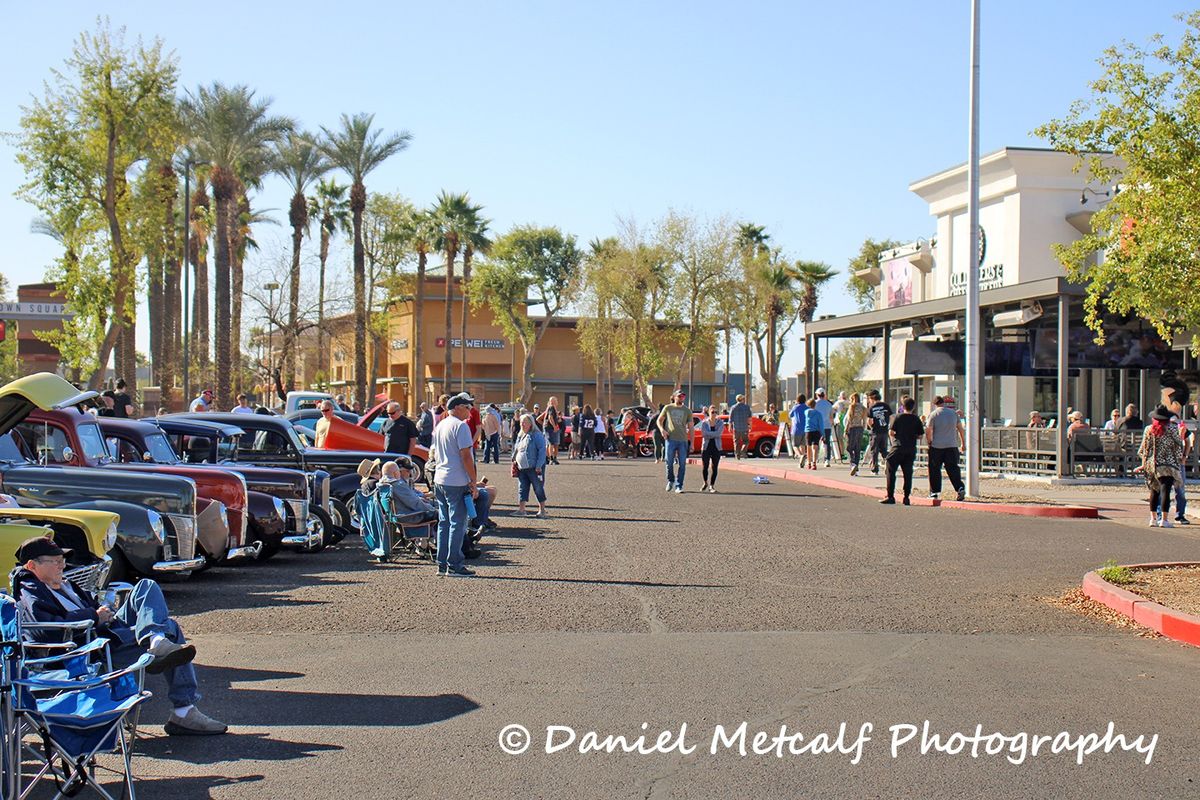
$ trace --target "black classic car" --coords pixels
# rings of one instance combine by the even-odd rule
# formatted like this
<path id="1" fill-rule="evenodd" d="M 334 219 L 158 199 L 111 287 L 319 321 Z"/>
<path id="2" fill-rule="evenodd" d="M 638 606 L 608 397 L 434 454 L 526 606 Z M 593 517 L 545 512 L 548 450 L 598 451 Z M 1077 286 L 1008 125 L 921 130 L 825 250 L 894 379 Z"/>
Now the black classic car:
<path id="1" fill-rule="evenodd" d="M 204 565 L 204 560 L 195 556 L 196 510 L 196 487 L 192 481 L 184 477 L 123 473 L 84 467 L 50 466 L 39 463 L 40 452 L 11 431 L 37 408 L 48 411 L 66 409 L 95 396 L 96 392 L 81 392 L 55 374 L 41 373 L 16 380 L 0 388 L 0 492 L 13 496 L 21 506 L 33 508 L 83 508 L 114 512 L 120 515 L 115 546 L 111 550 L 113 580 L 126 579 L 137 573 L 156 577 L 173 574 L 185 576 Z"/>
<path id="2" fill-rule="evenodd" d="M 254 414 L 210 413 L 167 415 L 159 419 L 178 417 L 224 423 L 242 428 L 245 432 L 235 443 L 227 442 L 223 446 L 234 451 L 225 456 L 239 463 L 299 469 L 324 475 L 327 486 L 319 495 L 324 501 L 320 507 L 329 513 L 332 524 L 344 533 L 349 532 L 354 523 L 348 506 L 359 486 L 361 480 L 356 471 L 362 460 L 380 458 L 384 453 L 341 450 L 324 450 L 307 447 L 289 421 L 283 417 Z"/>
<path id="3" fill-rule="evenodd" d="M 150 465 L 192 470 L 201 473 L 227 473 L 237 476 L 241 482 L 247 499 L 246 513 L 240 515 L 240 531 L 231 533 L 227 551 L 219 561 L 230 561 L 243 557 L 261 557 L 265 550 L 268 556 L 280 549 L 285 535 L 289 512 L 285 500 L 271 492 L 265 492 L 251 486 L 253 476 L 247 477 L 247 472 L 257 472 L 252 468 L 236 469 L 231 466 L 202 463 L 189 463 L 179 457 L 162 428 L 150 422 L 102 416 L 98 421 L 110 453 L 118 463 Z M 271 481 L 271 489 L 281 489 L 283 497 L 294 497 L 299 483 L 299 497 L 304 498 L 304 476 L 297 474 L 290 480 Z M 290 477 L 274 475 L 275 470 L 266 470 L 270 479 Z"/>
<path id="4" fill-rule="evenodd" d="M 291 430 L 291 426 L 281 418 L 255 414 L 171 414 L 143 420 L 160 428 L 179 457 L 189 464 L 208 463 L 239 470 L 246 476 L 248 488 L 282 498 L 288 507 L 288 530 L 282 541 L 285 546 L 315 551 L 340 538 L 345 532 L 338 530 L 330 511 L 329 473 L 285 458 L 272 460 L 263 457 L 266 452 L 285 448 L 287 443 L 279 440 L 281 429 Z M 275 422 L 276 427 L 257 425 L 262 420 Z"/>

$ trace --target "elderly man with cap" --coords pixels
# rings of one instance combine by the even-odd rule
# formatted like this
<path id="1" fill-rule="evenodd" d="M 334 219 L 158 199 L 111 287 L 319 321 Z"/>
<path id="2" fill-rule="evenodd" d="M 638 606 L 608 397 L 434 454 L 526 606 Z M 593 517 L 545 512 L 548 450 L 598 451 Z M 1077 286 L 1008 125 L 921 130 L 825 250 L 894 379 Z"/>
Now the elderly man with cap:
<path id="1" fill-rule="evenodd" d="M 666 492 L 682 493 L 687 455 L 690 449 L 694 421 L 692 413 L 685 405 L 686 393 L 680 388 L 672 396 L 673 402 L 662 409 L 655 423 L 661 432 L 666 443 Z"/>
<path id="2" fill-rule="evenodd" d="M 207 717 L 194 706 L 200 698 L 194 666 L 195 647 L 187 642 L 180 627 L 171 617 L 158 583 L 144 579 L 138 582 L 120 609 L 100 604 L 91 593 L 63 577 L 68 550 L 64 550 L 48 537 L 37 537 L 24 542 L 16 553 L 17 569 L 13 577 L 14 594 L 23 617 L 38 622 L 63 622 L 92 621 L 97 634 L 110 640 L 110 651 L 114 667 L 131 664 L 147 652 L 155 657 L 146 672 L 164 674 L 168 685 L 168 696 L 174 709 L 164 727 L 168 735 L 210 735 L 226 733 L 227 725 Z"/>
<path id="3" fill-rule="evenodd" d="M 476 574 L 464 566 L 463 544 L 467 531 L 468 516 L 467 498 L 477 499 L 481 493 L 478 487 L 472 436 L 467 424 L 473 399 L 469 394 L 461 393 L 447 400 L 447 415 L 434 429 L 432 447 L 433 462 L 435 466 L 434 489 L 438 513 L 437 554 L 439 576 L 471 577 Z"/>

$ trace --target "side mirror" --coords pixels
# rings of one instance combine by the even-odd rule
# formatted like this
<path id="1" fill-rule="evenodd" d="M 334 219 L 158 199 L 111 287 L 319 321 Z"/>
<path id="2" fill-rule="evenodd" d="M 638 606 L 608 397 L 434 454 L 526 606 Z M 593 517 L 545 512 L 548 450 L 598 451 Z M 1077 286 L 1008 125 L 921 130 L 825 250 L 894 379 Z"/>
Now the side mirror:
<path id="1" fill-rule="evenodd" d="M 71 447 L 67 446 L 64 446 L 61 452 L 61 462 L 67 464 L 73 464 L 75 459 L 75 454 Z"/>

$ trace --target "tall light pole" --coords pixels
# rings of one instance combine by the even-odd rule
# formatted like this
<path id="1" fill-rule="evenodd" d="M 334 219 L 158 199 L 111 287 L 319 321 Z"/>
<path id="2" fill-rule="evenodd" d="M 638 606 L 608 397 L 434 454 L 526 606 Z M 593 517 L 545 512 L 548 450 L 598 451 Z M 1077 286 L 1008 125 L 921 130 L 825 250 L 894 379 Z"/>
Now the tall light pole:
<path id="1" fill-rule="evenodd" d="M 269 291 L 268 323 L 267 380 L 268 386 L 266 394 L 269 400 L 273 392 L 273 339 L 274 317 L 274 292 L 280 289 L 280 285 L 276 282 L 270 282 L 263 285 L 263 290 Z"/>
<path id="2" fill-rule="evenodd" d="M 965 365 L 965 385 L 967 421 L 966 494 L 976 499 L 980 493 L 982 418 L 981 400 L 983 377 L 983 341 L 982 318 L 979 303 L 979 240 L 979 104 L 980 48 L 979 30 L 980 0 L 971 0 L 971 38 L 969 95 L 968 174 L 967 187 L 968 197 L 969 238 L 966 264 L 965 331 L 966 342 Z"/>

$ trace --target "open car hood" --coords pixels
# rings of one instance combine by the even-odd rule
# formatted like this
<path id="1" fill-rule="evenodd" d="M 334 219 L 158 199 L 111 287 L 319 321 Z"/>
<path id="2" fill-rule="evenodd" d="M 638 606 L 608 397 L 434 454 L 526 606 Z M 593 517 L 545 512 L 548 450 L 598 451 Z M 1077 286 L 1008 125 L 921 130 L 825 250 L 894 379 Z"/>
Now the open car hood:
<path id="1" fill-rule="evenodd" d="M 58 375 L 43 372 L 23 377 L 0 387 L 0 436 L 8 432 L 27 417 L 35 408 L 47 411 L 66 409 L 99 395 L 94 391 L 81 391 Z"/>

